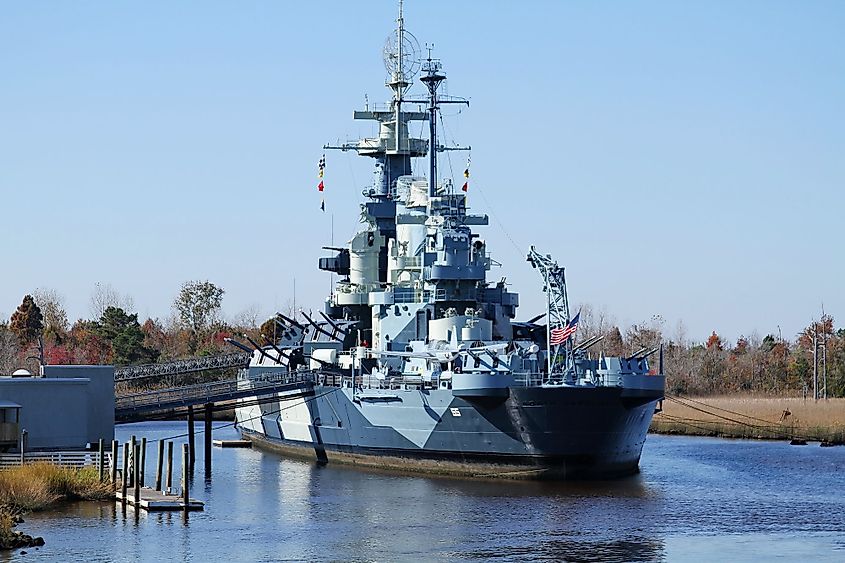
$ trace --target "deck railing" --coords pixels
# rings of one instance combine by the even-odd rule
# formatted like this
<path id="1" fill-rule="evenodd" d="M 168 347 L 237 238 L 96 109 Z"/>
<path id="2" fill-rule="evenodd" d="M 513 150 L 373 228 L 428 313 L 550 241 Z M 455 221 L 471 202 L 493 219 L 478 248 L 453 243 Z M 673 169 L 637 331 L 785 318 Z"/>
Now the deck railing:
<path id="1" fill-rule="evenodd" d="M 19 466 L 26 464 L 45 463 L 58 466 L 78 469 L 86 467 L 99 467 L 99 453 L 95 451 L 52 451 L 47 452 L 4 453 L 0 455 L 0 468 Z M 104 464 L 107 468 L 111 466 L 111 454 L 107 451 L 104 455 Z"/>
<path id="2" fill-rule="evenodd" d="M 225 396 L 241 390 L 238 380 L 226 380 L 189 386 L 145 392 L 116 398 L 115 405 L 116 411 L 128 411 L 159 406 L 163 408 L 172 408 L 180 404 L 187 405 L 206 403 L 212 403 L 225 398 Z M 280 385 L 312 382 L 316 379 L 313 371 L 296 371 L 289 373 L 274 372 L 264 373 L 249 379 L 252 390 L 272 389 Z"/>

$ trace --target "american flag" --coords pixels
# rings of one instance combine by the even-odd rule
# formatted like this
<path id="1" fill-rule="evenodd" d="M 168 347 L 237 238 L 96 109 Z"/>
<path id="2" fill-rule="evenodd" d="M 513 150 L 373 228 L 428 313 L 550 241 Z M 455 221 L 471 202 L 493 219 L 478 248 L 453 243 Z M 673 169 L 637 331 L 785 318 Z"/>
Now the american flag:
<path id="1" fill-rule="evenodd" d="M 576 332 L 580 314 L 580 310 L 579 313 L 575 315 L 565 327 L 552 329 L 550 335 L 550 345 L 559 345 L 563 343 Z"/>

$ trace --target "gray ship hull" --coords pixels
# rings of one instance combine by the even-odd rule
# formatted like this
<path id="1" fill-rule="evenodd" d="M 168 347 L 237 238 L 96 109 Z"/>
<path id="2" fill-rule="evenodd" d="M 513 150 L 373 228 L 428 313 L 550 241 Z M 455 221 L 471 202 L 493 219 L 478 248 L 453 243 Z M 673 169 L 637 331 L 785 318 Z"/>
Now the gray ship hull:
<path id="1" fill-rule="evenodd" d="M 305 395 L 276 396 L 272 402 L 237 408 L 240 433 L 261 447 L 326 463 L 348 463 L 363 466 L 487 478 L 554 479 L 597 479 L 635 474 L 659 393 L 646 392 L 632 395 L 622 388 L 537 387 L 508 389 L 508 397 L 460 398 L 448 390 L 370 390 L 355 392 L 348 388 L 316 386 Z"/>

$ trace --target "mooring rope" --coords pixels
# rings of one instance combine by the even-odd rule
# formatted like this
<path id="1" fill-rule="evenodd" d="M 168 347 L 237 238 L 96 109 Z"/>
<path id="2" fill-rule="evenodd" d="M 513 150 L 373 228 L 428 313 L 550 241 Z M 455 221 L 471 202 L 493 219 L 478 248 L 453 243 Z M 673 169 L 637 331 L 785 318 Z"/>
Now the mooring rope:
<path id="1" fill-rule="evenodd" d="M 708 415 L 717 419 L 716 421 L 695 421 L 700 423 L 713 424 L 725 421 L 741 427 L 745 427 L 772 434 L 776 434 L 775 428 L 779 430 L 784 438 L 808 440 L 813 441 L 825 441 L 819 437 L 796 432 L 794 428 L 780 426 L 776 423 L 741 413 L 735 412 L 692 399 L 686 398 L 682 399 L 669 393 L 665 394 L 666 399 L 698 412 Z M 695 403 L 709 408 L 766 423 L 764 425 L 756 424 L 728 417 L 712 411 L 697 407 L 689 403 Z M 687 422 L 683 418 L 663 413 L 658 415 L 670 421 L 713 432 L 713 428 L 703 428 Z"/>

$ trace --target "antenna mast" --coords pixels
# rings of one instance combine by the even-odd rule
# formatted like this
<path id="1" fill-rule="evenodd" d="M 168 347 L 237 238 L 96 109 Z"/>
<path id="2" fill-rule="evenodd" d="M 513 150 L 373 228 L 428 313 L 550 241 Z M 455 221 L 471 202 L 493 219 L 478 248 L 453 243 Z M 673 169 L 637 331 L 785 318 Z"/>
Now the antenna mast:
<path id="1" fill-rule="evenodd" d="M 399 13 L 397 21 L 397 56 L 395 76 L 392 81 L 398 85 L 394 88 L 395 96 L 395 149 L 397 152 L 401 150 L 401 129 L 400 125 L 401 113 L 402 91 L 407 84 L 404 79 L 402 66 L 403 58 L 404 24 L 403 13 L 403 1 L 399 0 Z"/>
<path id="2" fill-rule="evenodd" d="M 423 65 L 423 70 L 427 73 L 420 80 L 425 84 L 429 92 L 429 105 L 428 109 L 429 113 L 430 144 L 429 153 L 430 164 L 429 179 L 429 194 L 432 196 L 436 195 L 437 177 L 437 141 L 436 130 L 437 90 L 440 84 L 446 77 L 439 72 L 442 66 L 438 59 L 431 59 L 431 47 L 428 47 L 429 52 L 428 57 Z"/>

